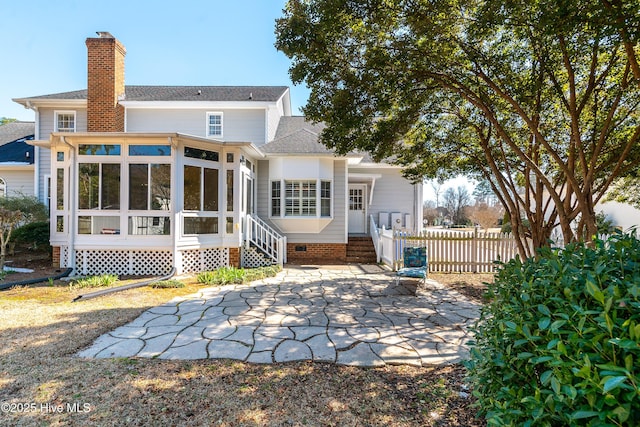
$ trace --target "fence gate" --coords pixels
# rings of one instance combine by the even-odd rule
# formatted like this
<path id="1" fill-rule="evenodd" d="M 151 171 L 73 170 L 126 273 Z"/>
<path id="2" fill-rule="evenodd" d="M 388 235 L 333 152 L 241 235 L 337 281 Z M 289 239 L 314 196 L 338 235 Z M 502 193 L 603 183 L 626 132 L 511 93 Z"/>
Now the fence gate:
<path id="1" fill-rule="evenodd" d="M 492 232 L 448 230 L 438 231 L 427 231 L 415 234 L 403 229 L 393 229 L 393 253 L 394 268 L 401 266 L 403 249 L 406 246 L 421 246 L 427 248 L 429 272 L 469 272 L 482 273 L 495 271 L 494 261 L 509 261 L 517 255 L 517 246 L 514 238 L 509 234 Z"/>

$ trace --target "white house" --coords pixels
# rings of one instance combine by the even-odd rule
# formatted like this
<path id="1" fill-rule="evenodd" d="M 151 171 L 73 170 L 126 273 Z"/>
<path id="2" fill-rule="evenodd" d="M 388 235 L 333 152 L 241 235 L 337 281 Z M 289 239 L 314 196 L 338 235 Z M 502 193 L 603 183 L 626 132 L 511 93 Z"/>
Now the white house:
<path id="1" fill-rule="evenodd" d="M 321 127 L 291 115 L 289 87 L 237 86 L 126 86 L 124 80 L 125 47 L 109 33 L 99 33 L 99 37 L 87 39 L 88 59 L 88 89 L 13 100 L 35 111 L 35 156 L 36 196 L 51 208 L 51 243 L 54 248 L 54 261 L 62 267 L 73 267 L 78 274 L 162 274 L 174 267 L 179 273 L 206 270 L 229 264 L 251 266 L 274 262 L 349 261 L 347 253 L 350 236 L 370 233 L 371 220 L 417 229 L 422 223 L 422 184 L 415 185 L 402 178 L 399 166 L 373 163 L 365 154 L 338 156 L 317 142 Z"/>

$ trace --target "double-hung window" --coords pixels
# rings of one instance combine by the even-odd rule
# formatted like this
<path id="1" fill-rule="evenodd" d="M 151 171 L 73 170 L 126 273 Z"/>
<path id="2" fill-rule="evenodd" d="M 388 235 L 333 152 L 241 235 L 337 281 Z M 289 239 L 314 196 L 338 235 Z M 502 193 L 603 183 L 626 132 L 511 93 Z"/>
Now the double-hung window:
<path id="1" fill-rule="evenodd" d="M 208 112 L 206 115 L 206 127 L 206 133 L 208 137 L 223 138 L 223 112 Z"/>
<path id="2" fill-rule="evenodd" d="M 76 115 L 75 111 L 55 111 L 55 132 L 76 132 Z"/>

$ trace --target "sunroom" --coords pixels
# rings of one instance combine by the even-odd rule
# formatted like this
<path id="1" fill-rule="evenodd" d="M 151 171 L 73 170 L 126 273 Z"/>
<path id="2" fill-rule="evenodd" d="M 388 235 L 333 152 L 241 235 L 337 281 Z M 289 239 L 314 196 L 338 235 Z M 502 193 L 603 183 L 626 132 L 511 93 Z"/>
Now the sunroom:
<path id="1" fill-rule="evenodd" d="M 49 141 L 35 143 L 51 150 L 51 173 L 48 184 L 50 191 L 51 243 L 62 267 L 73 267 L 76 274 L 158 275 L 168 273 L 174 266 L 179 274 L 212 269 L 238 262 L 246 214 L 253 212 L 256 166 L 257 160 L 263 156 L 251 143 L 219 141 L 180 134 L 84 133 L 53 133 Z"/>

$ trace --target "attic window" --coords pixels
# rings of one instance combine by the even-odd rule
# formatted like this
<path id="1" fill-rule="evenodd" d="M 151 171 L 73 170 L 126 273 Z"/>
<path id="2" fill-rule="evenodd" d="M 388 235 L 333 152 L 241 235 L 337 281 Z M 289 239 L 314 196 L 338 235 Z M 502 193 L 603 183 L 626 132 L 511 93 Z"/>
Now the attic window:
<path id="1" fill-rule="evenodd" d="M 208 112 L 206 118 L 207 116 L 207 137 L 216 137 L 221 138 L 223 135 L 223 112 Z"/>
<path id="2" fill-rule="evenodd" d="M 76 132 L 76 116 L 75 111 L 55 111 L 55 130 L 58 132 Z"/>

